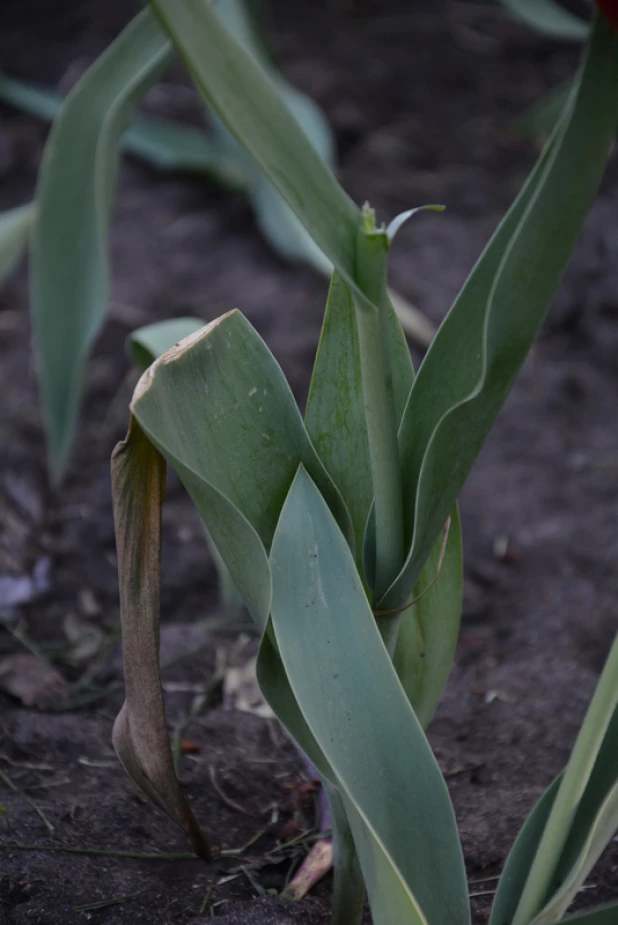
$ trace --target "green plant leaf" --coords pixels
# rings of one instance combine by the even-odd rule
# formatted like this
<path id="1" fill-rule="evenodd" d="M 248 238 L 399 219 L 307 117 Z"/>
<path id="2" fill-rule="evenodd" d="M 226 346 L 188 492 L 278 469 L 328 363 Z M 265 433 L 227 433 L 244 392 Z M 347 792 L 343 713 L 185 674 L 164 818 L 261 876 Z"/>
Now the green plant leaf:
<path id="1" fill-rule="evenodd" d="M 6 211 L 0 215 L 0 283 L 4 281 L 16 268 L 27 249 L 34 217 L 34 208 L 32 203 Z"/>
<path id="2" fill-rule="evenodd" d="M 556 778 L 537 803 L 524 824 L 510 852 L 502 872 L 492 907 L 489 925 L 503 925 L 512 921 L 533 862 L 561 781 L 561 775 Z"/>
<path id="3" fill-rule="evenodd" d="M 597 16 L 579 88 L 572 107 L 560 124 L 524 188 L 487 247 L 441 327 L 417 375 L 401 425 L 399 437 L 403 472 L 407 560 L 401 573 L 379 604 L 384 608 L 401 606 L 410 593 L 481 447 L 510 390 L 521 365 L 539 329 L 597 189 L 618 128 L 618 37 L 604 19 Z"/>
<path id="4" fill-rule="evenodd" d="M 330 287 L 319 344 L 311 381 L 305 417 L 307 429 L 318 454 L 346 502 L 354 526 L 357 561 L 360 570 L 364 531 L 373 496 L 373 491 L 364 405 L 362 395 L 361 363 L 354 303 L 349 287 L 343 278 L 335 271 Z"/>
<path id="5" fill-rule="evenodd" d="M 373 495 L 365 410 L 362 394 L 361 362 L 356 317 L 352 294 L 344 279 L 335 271 L 332 279 L 308 399 L 305 419 L 308 432 L 321 459 L 345 500 L 353 522 L 359 571 L 362 567 L 363 539 Z M 390 309 L 389 343 L 396 417 L 400 419 L 412 385 L 414 376 L 410 352 L 395 312 Z"/>
<path id="6" fill-rule="evenodd" d="M 607 796 L 597 816 L 590 827 L 587 839 L 567 878 L 538 915 L 533 920 L 531 925 L 552 925 L 560 920 L 573 901 L 576 895 L 604 850 L 618 830 L 618 783 L 616 783 Z"/>
<path id="7" fill-rule="evenodd" d="M 157 117 L 138 114 L 122 136 L 120 144 L 123 151 L 140 158 L 162 171 L 208 174 L 224 185 L 237 189 L 246 187 L 247 181 L 241 161 L 227 145 L 222 144 L 221 140 L 197 128 Z M 65 100 L 60 94 L 47 88 L 0 74 L 0 100 L 45 120 L 52 121 L 60 114 Z"/>
<path id="8" fill-rule="evenodd" d="M 158 359 L 145 373 L 137 387 L 131 408 L 141 427 L 183 481 L 249 609 L 260 628 L 264 628 L 270 609 L 270 576 L 266 557 L 283 502 L 301 460 L 314 476 L 353 543 L 349 513 L 312 446 L 292 394 L 280 368 L 264 342 L 240 312 L 233 311 L 210 323 Z"/>
<path id="9" fill-rule="evenodd" d="M 117 446 L 112 457 L 112 485 L 118 562 L 125 684 L 125 701 L 113 727 L 113 744 L 126 771 L 142 789 L 189 837 L 196 853 L 209 858 L 210 850 L 175 775 L 173 759 L 166 727 L 164 705 L 159 672 L 160 568 L 161 546 L 161 506 L 165 482 L 165 463 L 132 418 L 126 439 Z"/>
<path id="10" fill-rule="evenodd" d="M 564 920 L 563 925 L 614 925 L 617 920 L 618 912 L 618 903 L 614 903 L 597 908 L 591 911 L 588 911 L 571 916 Z"/>
<path id="11" fill-rule="evenodd" d="M 599 855 L 618 827 L 616 808 L 618 777 L 618 709 L 616 707 L 598 746 L 592 748 L 589 739 L 579 750 L 580 757 L 588 766 L 588 770 L 579 766 L 573 778 L 581 795 L 576 795 L 561 815 L 569 819 L 568 832 L 559 861 L 552 876 L 547 890 L 548 898 L 543 911 L 533 922 L 554 923 L 560 919 Z M 527 879 L 531 872 L 563 775 L 559 776 L 546 792 L 530 815 L 507 860 L 493 906 L 490 925 L 500 925 L 513 919 Z M 602 713 L 606 717 L 611 707 L 611 698 Z M 551 858 L 536 859 L 536 863 L 551 863 Z M 618 689 L 618 675 L 612 681 Z M 590 730 L 590 722 L 587 717 L 586 722 Z"/>
<path id="12" fill-rule="evenodd" d="M 524 137 L 537 138 L 551 135 L 559 121 L 566 107 L 570 105 L 570 101 L 576 85 L 570 80 L 566 85 L 562 85 L 551 91 L 543 98 L 532 105 L 516 118 L 513 124 L 515 129 Z"/>
<path id="13" fill-rule="evenodd" d="M 127 351 L 137 366 L 144 371 L 160 356 L 186 337 L 194 333 L 204 326 L 204 320 L 188 317 L 184 318 L 170 319 L 148 325 L 135 330 L 127 337 Z M 207 542 L 216 570 L 221 602 L 225 612 L 230 613 L 242 609 L 242 599 L 220 553 L 206 529 L 205 530 Z"/>
<path id="14" fill-rule="evenodd" d="M 336 787 L 326 778 L 322 778 L 322 784 L 328 804 L 332 822 L 333 870 L 332 925 L 360 925 L 362 920 L 365 894 L 365 886 L 356 851 L 352 834 L 342 799 Z"/>
<path id="15" fill-rule="evenodd" d="M 356 267 L 355 262 L 356 233 L 360 222 L 360 212 L 343 190 L 280 95 L 278 88 L 260 64 L 230 33 L 206 0 L 151 0 L 151 6 L 157 12 L 201 92 L 229 130 L 262 170 L 277 192 L 297 215 L 319 248 L 350 283 L 354 285 Z"/>
<path id="16" fill-rule="evenodd" d="M 132 21 L 84 76 L 68 96 L 47 143 L 37 191 L 37 216 L 32 243 L 32 318 L 38 365 L 39 379 L 52 477 L 56 482 L 62 474 L 73 439 L 86 359 L 104 318 L 108 291 L 107 230 L 117 168 L 119 140 L 136 104 L 172 59 L 172 46 L 153 15 L 146 10 Z"/>
<path id="17" fill-rule="evenodd" d="M 396 672 L 423 728 L 427 729 L 442 695 L 451 670 L 459 631 L 463 592 L 463 553 L 459 512 L 456 506 L 452 513 L 444 550 L 442 536 L 432 551 L 413 592 L 412 599 L 420 598 L 414 606 L 404 611 L 401 617 L 393 661 Z"/>
<path id="18" fill-rule="evenodd" d="M 134 330 L 127 338 L 126 345 L 128 354 L 141 371 L 145 371 L 158 357 L 176 345 L 180 341 L 204 327 L 204 321 L 200 319 L 189 317 L 184 318 L 176 318 L 153 323 Z"/>
<path id="19" fill-rule="evenodd" d="M 562 778 L 513 919 L 513 925 L 551 925 L 561 917 L 593 864 L 618 827 L 618 777 L 616 733 L 618 729 L 618 637 L 616 637 Z"/>
<path id="20" fill-rule="evenodd" d="M 367 884 L 375 924 L 445 922 L 453 925 L 469 922 L 465 871 L 453 811 L 440 771 L 422 730 L 400 684 L 379 633 L 347 543 L 314 482 L 301 465 L 283 507 L 272 546 L 270 559 L 273 577 L 272 622 L 281 658 L 297 701 L 308 726 L 330 764 L 345 804 Z"/>
<path id="21" fill-rule="evenodd" d="M 290 85 L 272 65 L 261 36 L 255 26 L 246 3 L 241 0 L 223 0 L 214 9 L 228 31 L 265 72 L 276 90 L 324 162 L 333 170 L 335 161 L 334 139 L 329 125 L 321 110 L 313 100 Z M 275 250 L 288 260 L 303 260 L 329 276 L 333 267 L 296 216 L 255 163 L 237 146 L 235 154 L 245 158 L 245 169 L 250 179 L 250 194 L 257 221 L 264 236 Z M 224 145 L 238 145 L 221 122 L 217 121 L 214 128 L 224 136 L 220 139 Z"/>
<path id="22" fill-rule="evenodd" d="M 524 22 L 536 30 L 557 39 L 576 41 L 582 41 L 587 37 L 590 28 L 588 23 L 582 20 L 553 0 L 499 0 L 514 17 Z"/>

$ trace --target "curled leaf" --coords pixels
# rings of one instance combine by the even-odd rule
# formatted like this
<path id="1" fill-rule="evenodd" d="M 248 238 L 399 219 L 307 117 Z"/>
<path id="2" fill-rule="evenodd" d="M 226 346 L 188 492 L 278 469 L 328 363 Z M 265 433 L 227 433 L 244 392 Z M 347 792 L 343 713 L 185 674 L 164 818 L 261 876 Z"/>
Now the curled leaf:
<path id="1" fill-rule="evenodd" d="M 113 744 L 126 771 L 141 788 L 188 836 L 196 853 L 205 858 L 210 857 L 210 848 L 182 791 L 176 775 L 167 731 L 159 668 L 160 567 L 161 543 L 161 506 L 165 482 L 165 462 L 132 418 L 127 436 L 116 448 L 112 457 L 112 481 L 118 562 L 125 682 L 125 701 L 113 727 Z"/>

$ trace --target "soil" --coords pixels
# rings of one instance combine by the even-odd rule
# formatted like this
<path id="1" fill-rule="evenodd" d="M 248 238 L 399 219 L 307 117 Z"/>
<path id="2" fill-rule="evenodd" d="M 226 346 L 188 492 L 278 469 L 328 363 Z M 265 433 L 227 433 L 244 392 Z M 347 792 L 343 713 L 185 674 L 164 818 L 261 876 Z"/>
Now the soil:
<path id="1" fill-rule="evenodd" d="M 17 272 L 0 294 L 0 592 L 2 657 L 24 651 L 24 643 L 42 652 L 61 674 L 32 708 L 0 693 L 0 922 L 14 925 L 198 923 L 213 915 L 224 925 L 309 925 L 328 922 L 329 878 L 298 906 L 276 898 L 305 849 L 276 847 L 318 824 L 299 757 L 271 720 L 230 708 L 218 697 L 185 728 L 180 774 L 196 812 L 218 844 L 237 848 L 263 829 L 265 833 L 240 856 L 207 865 L 197 860 L 133 858 L 36 850 L 32 846 L 154 853 L 187 852 L 182 834 L 139 796 L 116 761 L 110 741 L 111 725 L 123 698 L 117 641 L 118 609 L 108 458 L 125 427 L 131 373 L 123 342 L 134 326 L 186 313 L 210 319 L 237 304 L 266 339 L 303 404 L 320 327 L 326 284 L 309 270 L 282 263 L 259 237 L 247 202 L 199 180 L 164 176 L 128 158 L 121 171 L 111 239 L 113 282 L 109 318 L 92 357 L 78 442 L 67 480 L 55 493 L 48 488 L 28 322 L 26 271 Z M 496 875 L 523 820 L 568 755 L 618 622 L 618 429 L 616 422 L 618 371 L 618 163 L 614 157 L 542 336 L 535 346 L 461 496 L 466 562 L 464 619 L 455 667 L 430 735 L 454 801 L 471 881 Z M 291 4 L 270 2 L 272 50 L 285 74 L 322 104 L 338 139 L 342 182 L 358 202 L 369 199 L 383 219 L 420 202 L 445 202 L 446 214 L 422 216 L 403 230 L 392 257 L 392 284 L 438 323 L 536 156 L 537 146 L 514 129 L 517 115 L 573 72 L 579 51 L 543 39 L 508 21 L 493 4 L 396 0 Z M 241 666 L 255 650 L 255 636 L 220 619 L 213 568 L 195 514 L 177 482 L 170 478 L 164 516 L 163 663 L 171 729 L 187 717 L 197 692 L 212 689 L 218 651 Z M 138 9 L 116 0 L 5 1 L 0 12 L 0 60 L 6 73 L 65 89 Z M 47 129 L 34 119 L 3 106 L 0 110 L 0 208 L 30 199 Z M 199 103 L 178 66 L 148 98 L 148 108 L 161 114 L 199 122 Z M 613 842 L 577 904 L 610 900 L 618 895 L 618 856 Z M 473 898 L 475 923 L 486 922 L 490 896 Z M 495 884 L 484 880 L 472 892 L 487 895 Z"/>

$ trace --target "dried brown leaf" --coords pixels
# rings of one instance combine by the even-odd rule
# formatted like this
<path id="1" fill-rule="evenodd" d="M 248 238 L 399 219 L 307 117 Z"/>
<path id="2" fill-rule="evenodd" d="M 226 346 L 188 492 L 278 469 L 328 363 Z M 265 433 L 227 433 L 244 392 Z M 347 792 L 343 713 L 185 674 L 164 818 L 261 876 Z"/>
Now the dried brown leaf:
<path id="1" fill-rule="evenodd" d="M 207 858 L 212 853 L 176 777 L 167 729 L 159 666 L 160 566 L 161 548 L 161 507 L 165 481 L 165 461 L 149 442 L 132 417 L 126 439 L 117 445 L 112 457 L 112 482 L 118 563 L 125 683 L 125 701 L 113 727 L 113 744 L 126 771 L 159 808 L 163 810 L 188 836 L 196 853 Z"/>
<path id="2" fill-rule="evenodd" d="M 24 706 L 45 709 L 63 704 L 68 700 L 68 686 L 63 676 L 48 662 L 29 653 L 18 653 L 0 659 L 0 689 L 21 702 Z"/>

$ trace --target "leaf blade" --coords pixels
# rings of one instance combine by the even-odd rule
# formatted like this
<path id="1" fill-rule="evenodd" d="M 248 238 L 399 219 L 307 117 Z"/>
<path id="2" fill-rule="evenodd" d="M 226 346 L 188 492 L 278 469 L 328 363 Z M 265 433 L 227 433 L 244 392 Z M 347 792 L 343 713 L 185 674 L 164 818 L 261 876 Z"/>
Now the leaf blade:
<path id="1" fill-rule="evenodd" d="M 284 499 L 300 460 L 312 471 L 352 542 L 350 520 L 345 505 L 312 446 L 287 381 L 266 345 L 242 314 L 235 310 L 208 324 L 159 358 L 145 373 L 137 387 L 131 409 L 143 430 L 183 481 L 261 631 L 265 628 L 270 608 L 270 573 L 266 556 Z M 243 555 L 243 542 L 252 550 Z"/>
<path id="2" fill-rule="evenodd" d="M 301 467 L 284 505 L 271 550 L 273 581 L 272 620 L 281 657 L 298 703 L 315 738 L 330 763 L 347 803 L 351 803 L 361 820 L 355 828 L 355 841 L 365 826 L 372 836 L 359 850 L 365 876 L 374 888 L 371 904 L 378 922 L 415 921 L 448 921 L 454 925 L 469 922 L 465 873 L 452 809 L 446 788 L 428 743 L 400 685 L 377 628 L 349 550 L 314 483 Z M 379 880 L 370 876 L 377 858 L 389 871 L 392 890 L 380 891 Z M 371 666 L 371 676 L 367 678 L 358 666 Z"/>
<path id="3" fill-rule="evenodd" d="M 618 39 L 601 17 L 597 17 L 578 93 L 525 186 L 477 264 L 440 329 L 417 375 L 400 429 L 401 464 L 410 477 L 404 487 L 409 549 L 405 566 L 380 605 L 397 606 L 407 597 L 483 442 L 508 393 L 542 321 L 549 302 L 559 282 L 579 230 L 597 188 L 618 127 Z"/>
<path id="4" fill-rule="evenodd" d="M 150 0 L 152 6 L 168 31 L 200 90 L 230 131 L 246 149 L 284 200 L 299 217 L 321 250 L 352 283 L 355 278 L 355 252 L 356 232 L 360 222 L 360 211 L 341 188 L 280 96 L 262 67 L 230 34 L 210 6 L 200 0 Z"/>
<path id="5" fill-rule="evenodd" d="M 8 210 L 0 215 L 0 283 L 4 281 L 16 268 L 27 249 L 34 220 L 34 207 L 31 203 Z"/>
<path id="6" fill-rule="evenodd" d="M 172 59 L 171 45 L 151 13 L 147 11 L 137 16 L 72 90 L 50 134 L 37 189 L 37 220 L 33 234 L 31 270 L 32 288 L 31 310 L 52 479 L 58 482 L 66 464 L 77 420 L 84 367 L 89 351 L 103 321 L 107 297 L 107 228 L 116 172 L 119 139 L 136 103 Z"/>
<path id="7" fill-rule="evenodd" d="M 463 550 L 459 512 L 457 506 L 452 511 L 445 547 L 441 536 L 435 545 L 412 593 L 413 600 L 418 598 L 417 604 L 402 613 L 393 660 L 398 676 L 423 729 L 428 728 L 446 685 L 452 666 L 459 632 L 463 593 Z"/>

